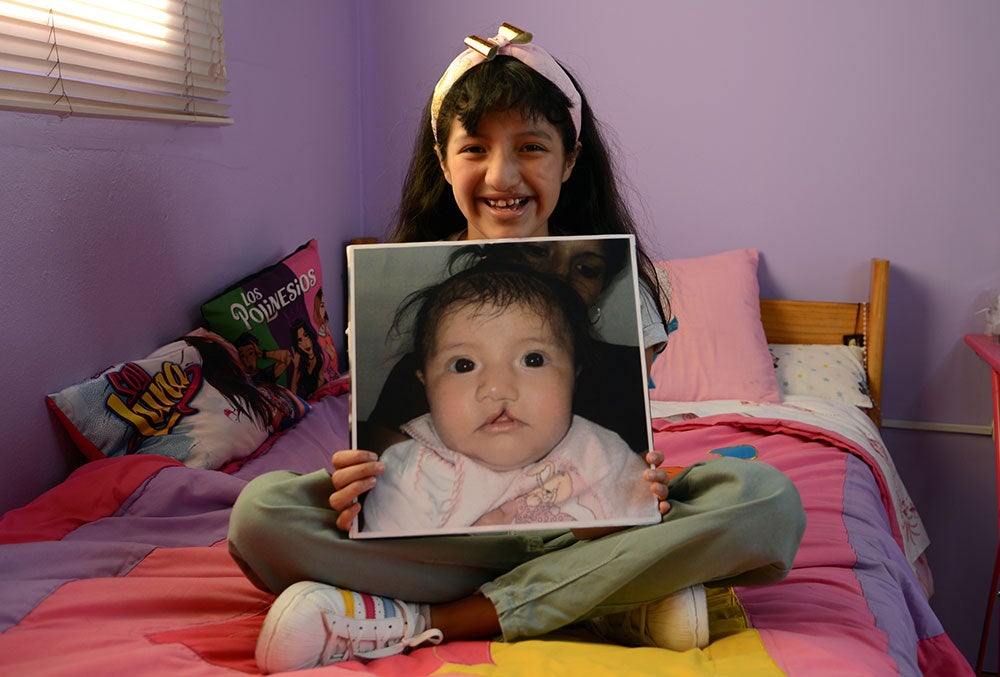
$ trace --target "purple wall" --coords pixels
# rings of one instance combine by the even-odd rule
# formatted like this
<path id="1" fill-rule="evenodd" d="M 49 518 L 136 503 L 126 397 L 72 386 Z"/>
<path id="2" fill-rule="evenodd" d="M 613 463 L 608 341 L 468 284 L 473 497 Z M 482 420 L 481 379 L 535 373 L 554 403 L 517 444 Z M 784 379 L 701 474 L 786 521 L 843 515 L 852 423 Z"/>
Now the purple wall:
<path id="1" fill-rule="evenodd" d="M 565 0 L 509 0 L 502 6 L 465 0 L 241 1 L 224 4 L 235 126 L 212 129 L 0 113 L 0 201 L 5 238 L 0 245 L 0 342 L 7 356 L 1 509 L 22 504 L 59 480 L 77 461 L 43 408 L 41 396 L 123 358 L 147 351 L 194 325 L 200 301 L 315 235 L 321 242 L 328 285 L 340 278 L 340 244 L 356 234 L 380 235 L 389 220 L 425 98 L 468 32 L 490 36 L 504 19 L 528 29 L 578 76 L 598 114 L 614 131 L 652 251 L 662 257 L 694 256 L 750 245 L 762 250 L 761 286 L 766 294 L 854 301 L 866 293 L 869 257 L 893 260 L 883 412 L 892 419 L 984 424 L 989 421 L 987 373 L 961 341 L 963 333 L 981 331 L 986 290 L 1000 287 L 1000 87 L 1000 5 L 992 0 L 953 2 L 779 0 L 749 3 Z M 992 443 L 986 437 L 886 430 L 885 436 L 933 540 L 928 554 L 938 582 L 933 605 L 966 656 L 975 654 L 997 533 Z M 284 101 L 303 96 L 309 112 L 295 113 Z"/>
<path id="2" fill-rule="evenodd" d="M 356 4 L 298 0 L 291 4 L 275 2 L 230 2 L 224 5 L 233 126 L 214 128 L 22 114 L 0 111 L 0 319 L 0 343 L 6 364 L 2 379 L 5 395 L 0 417 L 3 489 L 0 493 L 0 511 L 23 504 L 63 478 L 80 460 L 45 409 L 43 395 L 88 377 L 112 363 L 143 355 L 197 325 L 199 304 L 241 277 L 282 257 L 313 236 L 319 239 L 326 276 L 336 290 L 341 284 L 342 241 L 361 233 L 357 12 Z M 339 293 L 328 294 L 331 318 L 343 317 Z"/>

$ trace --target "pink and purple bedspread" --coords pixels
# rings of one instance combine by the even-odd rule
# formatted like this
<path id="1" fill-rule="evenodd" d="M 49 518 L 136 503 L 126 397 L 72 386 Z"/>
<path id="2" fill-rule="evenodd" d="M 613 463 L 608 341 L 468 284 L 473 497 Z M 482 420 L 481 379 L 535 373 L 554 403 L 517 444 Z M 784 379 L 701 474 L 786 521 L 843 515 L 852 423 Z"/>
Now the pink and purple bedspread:
<path id="1" fill-rule="evenodd" d="M 328 465 L 330 451 L 347 446 L 347 396 L 323 398 L 299 425 L 284 433 L 263 452 L 228 472 L 197 470 L 158 456 L 130 456 L 91 462 L 44 496 L 0 519 L 0 673 L 18 675 L 142 674 L 203 675 L 257 673 L 253 658 L 256 634 L 273 597 L 252 587 L 229 557 L 225 543 L 231 505 L 251 477 L 278 468 L 307 472 Z M 681 653 L 649 648 L 626 648 L 587 642 L 571 635 L 508 644 L 490 641 L 450 643 L 368 663 L 355 662 L 313 670 L 320 674 L 432 675 L 670 674 L 675 675 L 960 675 L 973 673 L 930 609 L 922 584 L 903 548 L 908 521 L 889 488 L 896 482 L 868 449 L 839 434 L 806 423 L 738 413 L 656 421 L 655 444 L 667 453 L 667 465 L 681 466 L 720 454 L 778 467 L 798 485 L 810 521 L 791 576 L 777 585 L 736 589 L 733 607 L 749 626 L 716 633 L 707 649 Z"/>

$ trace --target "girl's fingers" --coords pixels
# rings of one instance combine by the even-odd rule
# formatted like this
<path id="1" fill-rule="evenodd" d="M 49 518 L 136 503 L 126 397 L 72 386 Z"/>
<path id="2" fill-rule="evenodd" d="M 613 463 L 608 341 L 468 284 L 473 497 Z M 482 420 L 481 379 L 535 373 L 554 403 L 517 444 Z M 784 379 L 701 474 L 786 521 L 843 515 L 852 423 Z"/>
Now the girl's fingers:
<path id="1" fill-rule="evenodd" d="M 332 482 L 335 490 L 339 491 L 353 484 L 367 480 L 383 473 L 385 469 L 384 464 L 378 460 L 365 463 L 333 471 L 332 477 Z"/>
<path id="2" fill-rule="evenodd" d="M 336 470 L 363 463 L 377 460 L 377 455 L 370 451 L 358 449 L 339 450 L 333 454 L 331 458 L 333 466 Z"/>
<path id="3" fill-rule="evenodd" d="M 349 484 L 332 492 L 329 499 L 330 506 L 335 510 L 340 511 L 344 511 L 357 502 L 361 495 L 372 488 L 375 483 L 375 477 L 369 477 Z"/>
<path id="4" fill-rule="evenodd" d="M 353 503 L 339 513 L 336 522 L 337 527 L 342 530 L 347 531 L 349 530 L 354 519 L 360 512 L 362 506 L 358 503 Z"/>
<path id="5" fill-rule="evenodd" d="M 664 459 L 663 453 L 660 450 L 652 449 L 647 452 L 646 456 L 646 460 L 648 464 L 654 467 L 659 467 L 663 463 Z"/>

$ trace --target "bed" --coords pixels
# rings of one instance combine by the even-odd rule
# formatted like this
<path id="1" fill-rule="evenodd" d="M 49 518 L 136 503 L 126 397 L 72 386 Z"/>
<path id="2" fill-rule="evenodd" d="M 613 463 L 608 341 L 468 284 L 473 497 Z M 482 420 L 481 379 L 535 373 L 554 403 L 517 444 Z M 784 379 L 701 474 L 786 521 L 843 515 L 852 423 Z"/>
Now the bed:
<path id="1" fill-rule="evenodd" d="M 686 652 L 602 645 L 571 629 L 548 638 L 512 643 L 485 641 L 447 643 L 388 658 L 314 669 L 316 674 L 430 675 L 659 674 L 694 675 L 960 675 L 973 673 L 932 612 L 927 598 L 934 587 L 924 558 L 927 536 L 878 432 L 889 263 L 872 260 L 869 297 L 856 304 L 759 299 L 755 249 L 658 263 L 679 327 L 666 352 L 651 366 L 654 442 L 673 469 L 716 455 L 772 464 L 798 486 L 808 517 L 808 527 L 791 575 L 777 585 L 710 589 L 712 640 L 705 649 Z M 308 407 L 263 440 L 245 440 L 247 449 L 204 468 L 160 452 L 95 457 L 55 488 L 0 519 L 0 665 L 6 675 L 115 674 L 217 675 L 258 672 L 253 658 L 256 635 L 273 597 L 250 585 L 230 557 L 225 544 L 230 508 L 250 478 L 278 468 L 308 472 L 329 465 L 329 451 L 349 446 L 349 397 L 344 379 L 332 379 L 308 398 Z M 851 376 L 809 378 L 844 359 Z M 684 361 L 696 361 L 707 371 L 687 375 L 671 371 Z"/>

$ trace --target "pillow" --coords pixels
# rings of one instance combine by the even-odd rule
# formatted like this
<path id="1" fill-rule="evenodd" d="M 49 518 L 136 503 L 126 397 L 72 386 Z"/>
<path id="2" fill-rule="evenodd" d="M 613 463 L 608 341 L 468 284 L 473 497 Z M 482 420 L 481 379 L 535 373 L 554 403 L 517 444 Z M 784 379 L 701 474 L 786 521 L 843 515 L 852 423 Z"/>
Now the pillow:
<path id="1" fill-rule="evenodd" d="M 757 249 L 740 249 L 703 257 L 663 261 L 655 264 L 661 284 L 669 295 L 666 300 L 677 324 L 665 349 L 656 356 L 650 368 L 650 397 L 655 400 L 690 401 L 733 399 L 772 403 L 781 402 L 772 360 L 760 318 L 759 289 L 757 279 L 758 253 Z"/>
<path id="2" fill-rule="evenodd" d="M 249 382 L 234 355 L 221 340 L 206 336 L 208 344 L 194 342 L 202 347 L 202 352 L 183 339 L 162 347 L 143 359 L 119 363 L 91 379 L 46 396 L 46 403 L 65 427 L 73 441 L 83 454 L 92 460 L 130 454 L 157 454 L 174 458 L 191 467 L 216 469 L 230 461 L 250 455 L 268 436 L 271 429 L 283 429 L 308 412 L 308 405 L 288 391 L 281 392 L 278 386 L 257 387 Z M 235 393 L 258 393 L 262 403 L 257 418 Z M 231 393 L 227 398 L 219 388 Z M 212 350 L 213 342 L 221 348 Z"/>
<path id="3" fill-rule="evenodd" d="M 873 404 L 868 389 L 863 349 L 857 346 L 836 345 L 780 344 L 769 344 L 781 395 L 807 395 L 837 400 L 863 408 L 871 408 Z"/>
<path id="4" fill-rule="evenodd" d="M 321 387 L 339 378 L 337 350 L 330 332 L 322 285 L 323 281 L 317 242 L 314 238 L 279 262 L 242 279 L 224 292 L 200 306 L 207 327 L 235 345 L 246 370 L 255 383 L 286 386 L 302 398 L 315 398 Z"/>

